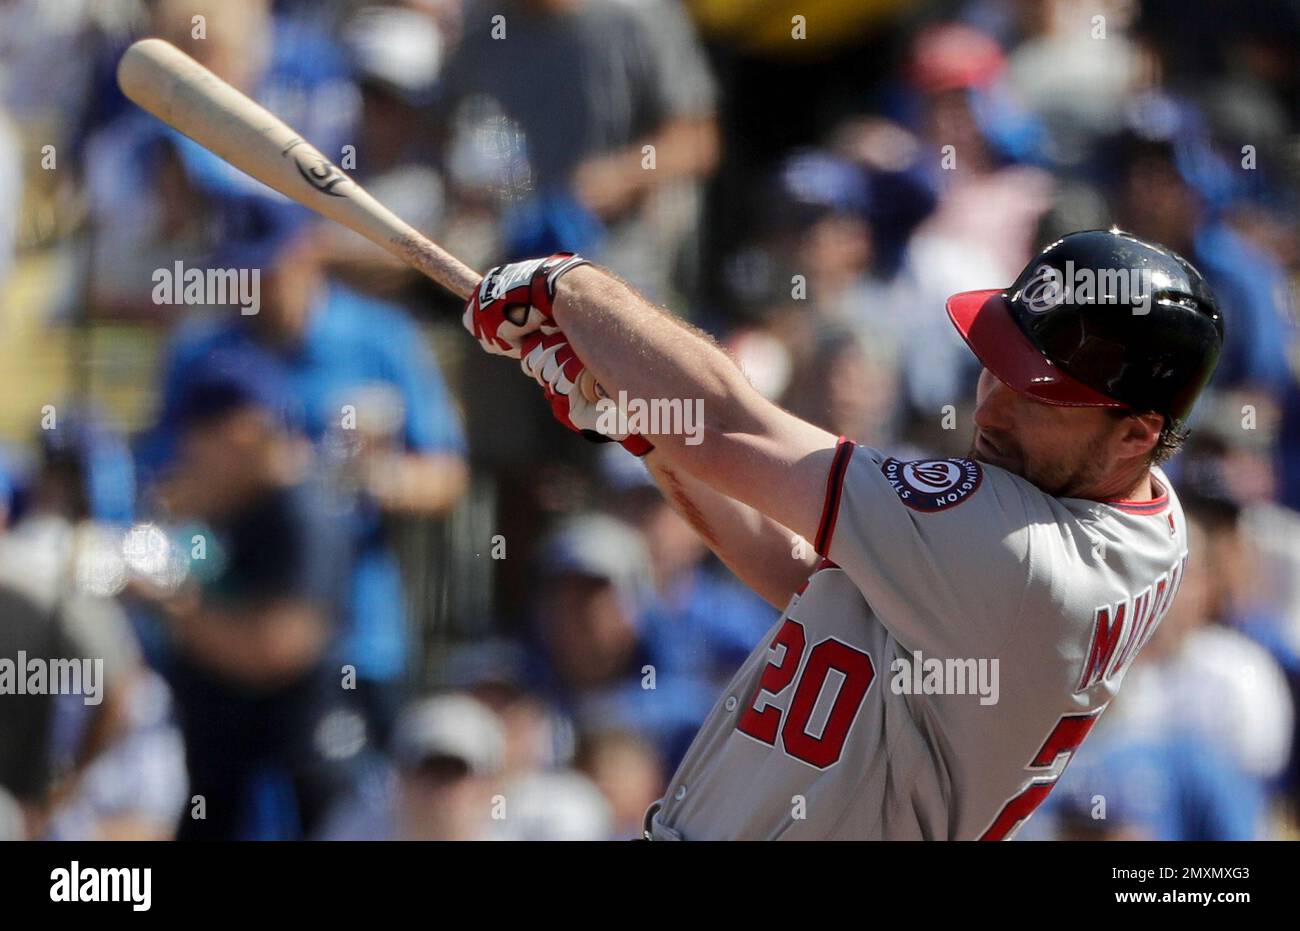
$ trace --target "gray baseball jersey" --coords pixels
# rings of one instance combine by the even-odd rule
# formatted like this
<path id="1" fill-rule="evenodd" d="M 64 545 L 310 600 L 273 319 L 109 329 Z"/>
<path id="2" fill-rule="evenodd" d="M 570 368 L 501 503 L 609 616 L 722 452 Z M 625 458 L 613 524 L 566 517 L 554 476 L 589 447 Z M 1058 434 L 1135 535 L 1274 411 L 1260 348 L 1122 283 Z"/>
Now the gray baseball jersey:
<path id="1" fill-rule="evenodd" d="M 1154 500 L 1142 503 L 1055 498 L 1007 470 L 965 459 L 902 462 L 840 440 L 828 480 L 826 502 L 815 546 L 824 559 L 718 700 L 676 772 L 649 827 L 654 839 L 1001 839 L 1010 837 L 1047 794 L 1120 685 L 1125 671 L 1164 615 L 1178 588 L 1187 551 L 1182 512 L 1164 474 L 1153 469 Z"/>

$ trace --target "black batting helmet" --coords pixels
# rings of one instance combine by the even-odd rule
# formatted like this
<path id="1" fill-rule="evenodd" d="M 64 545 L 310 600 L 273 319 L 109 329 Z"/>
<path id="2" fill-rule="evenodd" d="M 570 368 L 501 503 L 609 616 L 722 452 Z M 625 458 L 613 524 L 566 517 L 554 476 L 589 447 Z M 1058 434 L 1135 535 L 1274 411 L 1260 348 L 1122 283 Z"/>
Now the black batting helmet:
<path id="1" fill-rule="evenodd" d="M 1016 391 L 1049 404 L 1125 408 L 1138 412 L 1157 412 L 1177 423 L 1186 420 L 1196 399 L 1214 372 L 1224 337 L 1224 324 L 1214 297 L 1198 270 L 1171 249 L 1115 229 L 1074 232 L 1051 244 L 1027 266 L 1009 289 L 957 293 L 946 301 L 949 317 L 984 367 Z"/>

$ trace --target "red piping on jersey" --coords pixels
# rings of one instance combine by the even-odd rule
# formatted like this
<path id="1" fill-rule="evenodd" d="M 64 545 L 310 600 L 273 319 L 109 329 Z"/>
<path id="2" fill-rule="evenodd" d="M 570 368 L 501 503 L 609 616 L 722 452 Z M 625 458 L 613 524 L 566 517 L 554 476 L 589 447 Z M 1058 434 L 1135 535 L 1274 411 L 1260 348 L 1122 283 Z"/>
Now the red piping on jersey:
<path id="1" fill-rule="evenodd" d="M 1106 499 L 1101 502 L 1128 513 L 1147 515 L 1160 514 L 1167 506 L 1169 499 L 1168 491 L 1153 476 L 1152 481 L 1160 490 L 1160 494 L 1151 500 L 1143 501 L 1137 501 L 1118 499 Z"/>
<path id="2" fill-rule="evenodd" d="M 833 536 L 839 509 L 843 484 L 849 461 L 856 445 L 843 436 L 839 436 L 836 449 L 829 471 L 823 509 L 814 543 L 815 550 L 819 555 L 829 558 L 829 550 Z"/>
<path id="3" fill-rule="evenodd" d="M 806 590 L 810 583 L 813 576 L 825 569 L 839 569 L 838 565 L 828 558 L 823 556 L 817 563 L 804 581 L 794 594 L 798 595 L 802 595 Z"/>

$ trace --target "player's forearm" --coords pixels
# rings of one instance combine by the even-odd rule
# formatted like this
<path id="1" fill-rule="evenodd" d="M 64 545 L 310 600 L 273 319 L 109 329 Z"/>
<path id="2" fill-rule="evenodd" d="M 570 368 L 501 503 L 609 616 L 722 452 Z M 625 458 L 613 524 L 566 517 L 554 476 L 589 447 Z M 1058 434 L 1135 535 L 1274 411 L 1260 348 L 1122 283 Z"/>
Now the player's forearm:
<path id="1" fill-rule="evenodd" d="M 733 361 L 705 335 L 686 326 L 651 304 L 623 282 L 603 270 L 584 265 L 561 278 L 553 313 L 577 353 L 612 398 L 624 391 L 628 399 L 679 399 L 684 403 L 702 402 L 705 420 L 705 440 L 669 433 L 647 434 L 674 462 L 702 458 L 709 445 L 708 434 L 757 432 L 762 424 L 756 409 L 765 402 L 750 385 Z"/>
<path id="2" fill-rule="evenodd" d="M 702 422 L 689 434 L 671 424 L 656 424 L 660 430 L 642 430 L 667 458 L 710 480 L 719 469 L 709 467 L 724 437 L 756 436 L 764 432 L 764 416 L 771 405 L 753 388 L 735 363 L 711 339 L 649 302 L 624 282 L 601 269 L 582 266 L 560 278 L 554 316 L 577 353 L 612 398 L 624 397 L 645 404 L 675 400 L 685 410 L 702 411 Z"/>
<path id="3" fill-rule="evenodd" d="M 670 464 L 658 449 L 646 456 L 647 468 L 665 497 L 718 557 L 737 577 L 778 610 L 783 610 L 791 597 L 809 576 L 816 558 L 811 548 L 789 529 L 745 504 L 723 495 L 683 469 Z"/>
<path id="4" fill-rule="evenodd" d="M 816 533 L 836 437 L 778 408 L 755 390 L 731 358 L 709 338 L 646 301 L 629 286 L 602 270 L 584 266 L 573 269 L 560 279 L 553 315 L 577 354 L 610 396 L 647 405 L 657 402 L 680 402 L 680 409 L 701 412 L 689 431 L 660 423 L 657 430 L 642 430 L 661 452 L 666 461 L 683 468 L 715 490 L 747 504 L 810 540 Z"/>

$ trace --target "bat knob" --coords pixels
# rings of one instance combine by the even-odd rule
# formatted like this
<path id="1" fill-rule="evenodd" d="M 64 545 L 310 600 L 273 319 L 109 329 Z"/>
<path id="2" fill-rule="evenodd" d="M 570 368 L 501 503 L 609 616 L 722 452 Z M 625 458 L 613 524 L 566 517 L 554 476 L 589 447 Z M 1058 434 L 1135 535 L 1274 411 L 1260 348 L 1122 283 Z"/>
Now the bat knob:
<path id="1" fill-rule="evenodd" d="M 595 403 L 603 398 L 608 396 L 596 380 L 593 374 L 588 370 L 584 369 L 579 377 L 579 382 L 578 386 L 585 399 L 591 403 Z"/>

